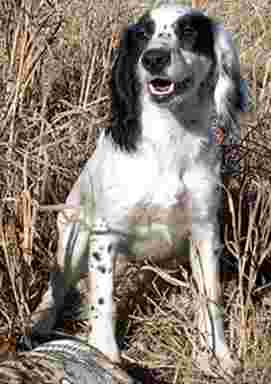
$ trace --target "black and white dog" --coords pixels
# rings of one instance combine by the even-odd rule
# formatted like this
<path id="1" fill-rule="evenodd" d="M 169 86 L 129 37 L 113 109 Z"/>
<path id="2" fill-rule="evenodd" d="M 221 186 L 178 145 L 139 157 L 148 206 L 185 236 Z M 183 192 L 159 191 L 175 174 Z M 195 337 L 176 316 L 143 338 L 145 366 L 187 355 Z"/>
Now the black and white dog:
<path id="1" fill-rule="evenodd" d="M 59 241 L 58 264 L 64 275 L 64 282 L 60 279 L 61 274 L 54 274 L 40 308 L 48 309 L 42 320 L 35 323 L 34 330 L 51 328 L 55 321 L 55 312 L 63 303 L 65 291 L 78 282 L 81 272 L 89 272 L 89 317 L 90 325 L 89 342 L 114 361 L 118 361 L 120 357 L 114 334 L 113 306 L 113 281 L 119 258 L 140 249 L 138 257 L 155 258 L 167 257 L 175 253 L 184 237 L 191 236 L 191 262 L 193 275 L 203 302 L 199 317 L 199 326 L 206 348 L 228 373 L 232 373 L 239 364 L 232 359 L 224 338 L 223 315 L 220 304 L 219 261 L 220 246 L 217 213 L 220 202 L 219 186 L 221 161 L 217 154 L 217 148 L 209 139 L 209 132 L 215 110 L 219 125 L 228 135 L 238 131 L 237 117 L 241 107 L 241 82 L 238 56 L 230 35 L 220 25 L 199 11 L 184 7 L 164 5 L 147 13 L 135 24 L 131 25 L 123 32 L 112 72 L 112 124 L 101 136 L 92 157 L 87 163 L 67 199 L 65 212 L 60 213 L 58 217 Z"/>

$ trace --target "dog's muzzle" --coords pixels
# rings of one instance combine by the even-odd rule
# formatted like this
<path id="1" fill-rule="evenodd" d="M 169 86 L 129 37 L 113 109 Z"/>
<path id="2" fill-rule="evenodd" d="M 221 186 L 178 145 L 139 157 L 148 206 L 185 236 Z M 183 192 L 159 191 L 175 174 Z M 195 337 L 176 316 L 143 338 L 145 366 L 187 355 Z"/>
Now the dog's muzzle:
<path id="1" fill-rule="evenodd" d="M 159 49 L 155 48 L 157 49 L 150 49 L 145 52 L 142 58 L 142 63 L 145 69 L 153 75 L 157 74 L 161 74 L 161 73 L 166 67 L 170 65 L 171 59 L 171 55 L 169 50 L 163 48 Z"/>
<path id="2" fill-rule="evenodd" d="M 166 48 L 153 48 L 149 49 L 143 54 L 142 59 L 142 64 L 144 68 L 149 74 L 148 87 L 148 91 L 152 97 L 159 102 L 166 101 L 172 96 L 182 94 L 186 92 L 190 88 L 193 86 L 193 76 L 191 75 L 184 76 L 184 78 L 179 80 L 172 79 L 170 76 L 166 75 L 167 69 L 171 66 L 172 62 L 171 50 Z"/>

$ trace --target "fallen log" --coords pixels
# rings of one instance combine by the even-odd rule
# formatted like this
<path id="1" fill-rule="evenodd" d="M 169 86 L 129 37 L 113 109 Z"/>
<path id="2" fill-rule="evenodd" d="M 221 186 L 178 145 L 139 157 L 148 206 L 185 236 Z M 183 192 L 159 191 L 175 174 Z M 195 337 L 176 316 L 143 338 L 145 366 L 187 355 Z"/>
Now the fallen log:
<path id="1" fill-rule="evenodd" d="M 119 367 L 106 358 L 102 353 L 82 341 L 74 339 L 62 339 L 48 342 L 43 344 L 31 351 L 19 353 L 13 358 L 0 362 L 0 384 L 32 384 L 36 382 L 40 384 L 139 384 Z"/>

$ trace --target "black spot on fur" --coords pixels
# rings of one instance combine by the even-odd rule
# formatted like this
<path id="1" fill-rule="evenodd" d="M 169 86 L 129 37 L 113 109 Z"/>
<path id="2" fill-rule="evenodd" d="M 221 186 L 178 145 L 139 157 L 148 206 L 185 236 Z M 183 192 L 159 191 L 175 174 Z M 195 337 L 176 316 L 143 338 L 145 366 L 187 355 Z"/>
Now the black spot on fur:
<path id="1" fill-rule="evenodd" d="M 87 161 L 88 160 L 84 159 L 79 161 L 79 165 L 80 171 L 83 170 L 83 169 L 85 166 L 87 162 Z"/>
<path id="2" fill-rule="evenodd" d="M 103 273 L 104 275 L 106 272 L 106 268 L 103 266 L 98 266 L 97 268 L 99 272 Z"/>
<path id="3" fill-rule="evenodd" d="M 90 308 L 91 311 L 94 311 L 95 310 L 95 306 L 91 305 Z"/>
<path id="4" fill-rule="evenodd" d="M 99 298 L 98 300 L 98 304 L 101 305 L 105 304 L 104 303 L 104 298 Z"/>
<path id="5" fill-rule="evenodd" d="M 113 247 L 112 244 L 109 244 L 108 249 L 107 250 L 109 254 L 111 252 Z"/>
<path id="6" fill-rule="evenodd" d="M 97 261 L 101 261 L 101 255 L 97 252 L 93 252 L 93 256 Z"/>

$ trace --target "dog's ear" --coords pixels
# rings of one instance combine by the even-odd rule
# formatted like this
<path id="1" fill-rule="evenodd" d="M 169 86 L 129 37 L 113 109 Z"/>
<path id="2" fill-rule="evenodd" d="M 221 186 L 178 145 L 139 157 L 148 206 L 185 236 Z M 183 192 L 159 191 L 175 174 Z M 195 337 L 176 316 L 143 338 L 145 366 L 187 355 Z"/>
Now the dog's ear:
<path id="1" fill-rule="evenodd" d="M 239 136 L 238 113 L 245 108 L 247 96 L 247 90 L 241 78 L 240 69 L 239 56 L 234 44 L 231 34 L 226 31 L 221 24 L 214 24 L 214 51 L 216 63 L 216 82 L 214 96 L 218 122 L 218 126 L 224 129 L 226 134 L 237 136 Z"/>
<path id="2" fill-rule="evenodd" d="M 136 68 L 138 57 L 133 25 L 131 25 L 122 32 L 119 45 L 115 50 L 112 67 L 111 89 L 112 93 L 112 124 L 105 133 L 110 134 L 115 144 L 124 150 L 131 151 L 135 150 L 138 139 L 140 133 L 138 121 L 139 97 L 139 84 L 136 75 Z"/>

